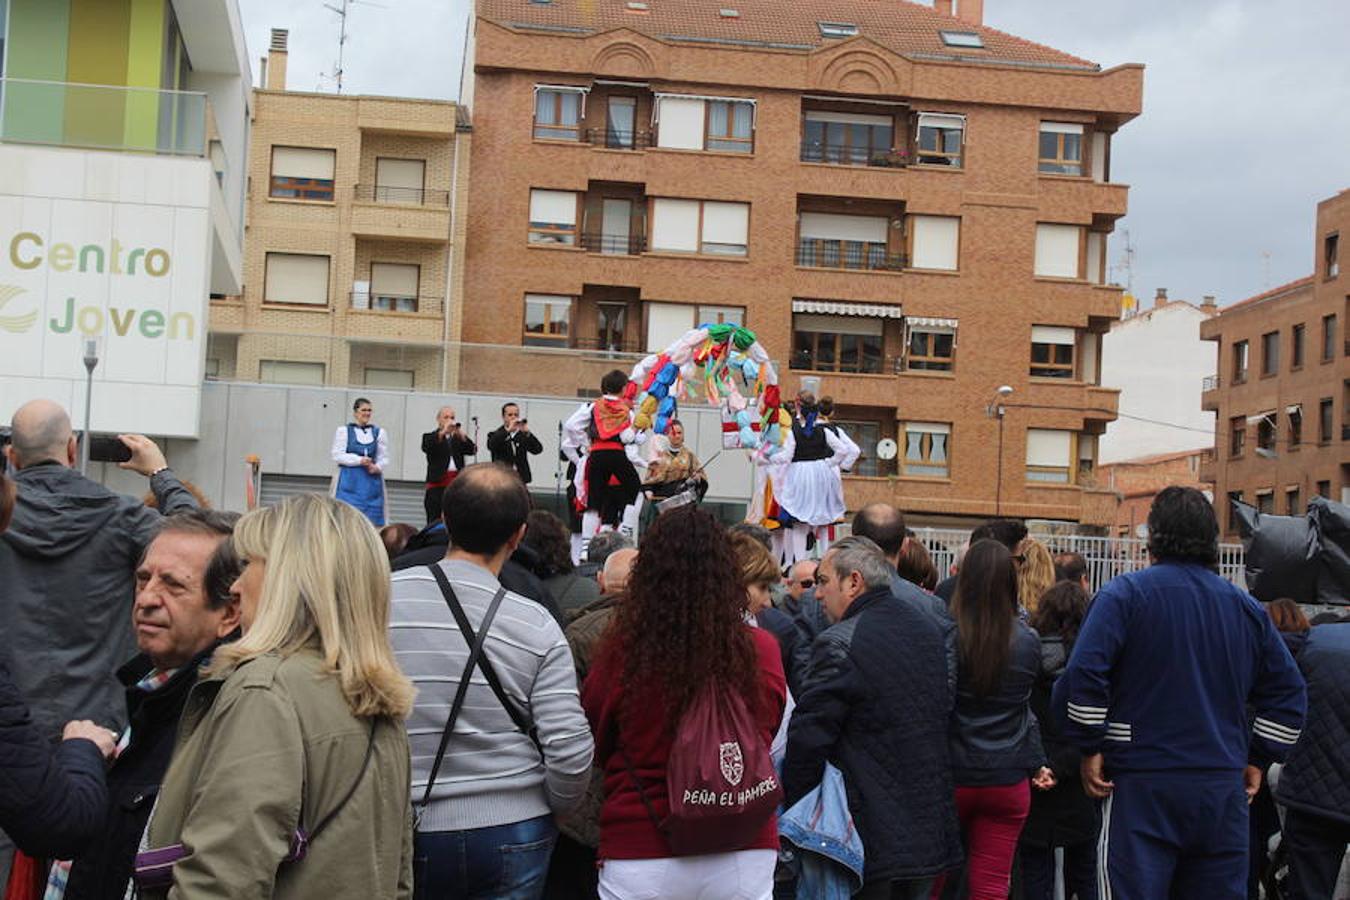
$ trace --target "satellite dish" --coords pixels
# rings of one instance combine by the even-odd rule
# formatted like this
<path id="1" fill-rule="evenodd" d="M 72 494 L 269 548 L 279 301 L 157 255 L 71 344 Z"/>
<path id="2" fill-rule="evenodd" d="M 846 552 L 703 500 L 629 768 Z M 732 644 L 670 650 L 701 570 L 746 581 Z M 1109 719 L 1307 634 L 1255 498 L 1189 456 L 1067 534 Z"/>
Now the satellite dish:
<path id="1" fill-rule="evenodd" d="M 881 440 L 877 443 L 875 451 L 878 458 L 885 460 L 891 460 L 896 458 L 898 451 L 898 445 L 894 440 L 887 438 Z"/>
<path id="2" fill-rule="evenodd" d="M 1147 539 L 1149 536 L 1149 530 L 1147 524 L 1141 523 L 1135 526 L 1135 534 L 1138 539 Z"/>

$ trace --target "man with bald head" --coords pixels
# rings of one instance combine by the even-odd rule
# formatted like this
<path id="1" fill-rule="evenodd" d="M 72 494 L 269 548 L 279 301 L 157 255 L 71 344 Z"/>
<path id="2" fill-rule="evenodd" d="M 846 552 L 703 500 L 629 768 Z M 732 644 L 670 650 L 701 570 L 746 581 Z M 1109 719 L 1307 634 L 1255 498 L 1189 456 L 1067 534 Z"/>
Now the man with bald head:
<path id="1" fill-rule="evenodd" d="M 897 571 L 900 555 L 908 539 L 904 516 L 899 509 L 889 504 L 877 502 L 866 505 L 856 513 L 852 526 L 852 534 L 872 540 L 880 549 L 892 571 L 891 587 L 893 595 L 900 601 L 917 605 L 944 627 L 952 624 L 945 602 L 901 577 Z"/>
<path id="2" fill-rule="evenodd" d="M 442 501 L 446 488 L 465 467 L 465 457 L 477 454 L 476 444 L 467 436 L 452 407 L 444 406 L 437 411 L 437 429 L 422 435 L 421 449 L 427 459 L 427 472 L 425 482 L 424 506 L 428 524 L 437 520 L 442 514 Z"/>

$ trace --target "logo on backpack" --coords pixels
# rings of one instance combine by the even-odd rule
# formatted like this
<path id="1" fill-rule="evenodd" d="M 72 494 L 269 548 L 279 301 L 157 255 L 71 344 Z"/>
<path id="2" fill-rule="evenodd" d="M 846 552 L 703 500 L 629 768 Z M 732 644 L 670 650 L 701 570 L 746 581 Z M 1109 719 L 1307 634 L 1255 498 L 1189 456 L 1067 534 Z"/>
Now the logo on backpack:
<path id="1" fill-rule="evenodd" d="M 723 775 L 732 787 L 739 786 L 744 774 L 744 761 L 742 751 L 739 742 L 724 742 L 720 746 L 720 767 Z"/>

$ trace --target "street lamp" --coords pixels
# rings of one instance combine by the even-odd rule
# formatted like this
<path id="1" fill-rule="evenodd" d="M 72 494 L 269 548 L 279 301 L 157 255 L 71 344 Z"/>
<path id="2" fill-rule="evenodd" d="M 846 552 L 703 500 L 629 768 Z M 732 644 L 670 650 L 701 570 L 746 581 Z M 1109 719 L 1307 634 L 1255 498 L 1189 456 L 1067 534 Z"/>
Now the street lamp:
<path id="1" fill-rule="evenodd" d="M 1004 402 L 1013 392 L 1013 388 L 1008 385 L 1003 385 L 997 388 L 986 409 L 987 416 L 998 418 L 997 464 L 996 473 L 996 506 L 995 517 L 1001 517 L 1001 498 L 1003 447 L 1004 421 L 1006 410 Z"/>
<path id="2" fill-rule="evenodd" d="M 84 342 L 83 362 L 86 369 L 86 395 L 83 438 L 81 444 L 80 470 L 82 475 L 87 475 L 91 435 L 91 417 L 93 373 L 99 362 L 99 342 L 97 338 L 87 338 Z"/>

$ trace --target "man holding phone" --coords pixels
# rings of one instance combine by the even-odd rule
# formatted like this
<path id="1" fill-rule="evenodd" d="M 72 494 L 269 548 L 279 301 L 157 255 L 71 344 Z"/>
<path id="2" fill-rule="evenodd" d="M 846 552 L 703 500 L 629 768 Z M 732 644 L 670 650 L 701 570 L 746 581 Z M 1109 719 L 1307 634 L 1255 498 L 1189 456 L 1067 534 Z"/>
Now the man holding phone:
<path id="1" fill-rule="evenodd" d="M 487 447 L 493 462 L 500 463 L 513 467 L 527 486 L 532 482 L 532 474 L 528 456 L 542 454 L 543 448 L 541 442 L 529 429 L 527 420 L 520 416 L 519 406 L 513 402 L 508 402 L 501 407 L 502 426 L 490 433 L 487 440 Z"/>
<path id="2" fill-rule="evenodd" d="M 444 406 L 437 412 L 437 428 L 433 431 L 423 434 L 421 448 L 427 459 L 426 490 L 424 496 L 424 506 L 428 523 L 436 521 L 442 515 L 442 499 L 446 489 L 465 465 L 465 456 L 477 455 L 477 446 L 466 434 L 452 407 Z"/>

